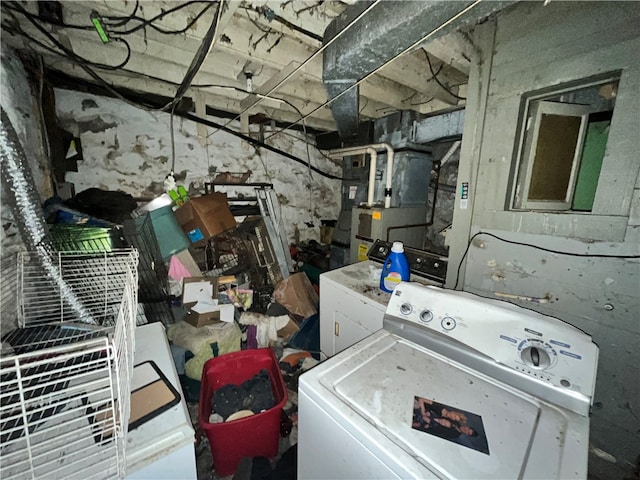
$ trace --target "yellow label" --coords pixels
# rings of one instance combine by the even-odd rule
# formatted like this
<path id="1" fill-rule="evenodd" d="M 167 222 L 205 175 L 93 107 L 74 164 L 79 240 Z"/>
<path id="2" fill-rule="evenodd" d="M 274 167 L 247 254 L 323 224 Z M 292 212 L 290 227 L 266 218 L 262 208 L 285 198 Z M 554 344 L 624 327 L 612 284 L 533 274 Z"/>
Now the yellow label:
<path id="1" fill-rule="evenodd" d="M 369 247 L 367 244 L 360 244 L 358 248 L 358 261 L 362 261 L 367 260 L 367 255 Z"/>
<path id="2" fill-rule="evenodd" d="M 376 211 L 372 213 L 372 218 L 375 220 L 381 220 L 382 216 L 382 213 L 378 211 Z"/>

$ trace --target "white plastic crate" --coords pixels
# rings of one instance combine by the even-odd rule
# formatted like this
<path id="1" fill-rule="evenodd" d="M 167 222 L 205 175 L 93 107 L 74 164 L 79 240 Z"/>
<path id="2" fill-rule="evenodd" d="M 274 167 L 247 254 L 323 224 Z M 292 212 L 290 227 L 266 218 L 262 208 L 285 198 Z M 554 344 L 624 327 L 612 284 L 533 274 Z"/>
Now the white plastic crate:
<path id="1" fill-rule="evenodd" d="M 130 380 L 133 368 L 134 332 L 137 302 L 137 252 L 131 249 L 98 254 L 83 254 L 68 252 L 48 253 L 48 268 L 44 268 L 38 253 L 21 253 L 11 263 L 3 262 L 2 300 L 2 355 L 0 359 L 0 479 L 124 478 L 126 467 L 125 447 L 130 405 Z"/>

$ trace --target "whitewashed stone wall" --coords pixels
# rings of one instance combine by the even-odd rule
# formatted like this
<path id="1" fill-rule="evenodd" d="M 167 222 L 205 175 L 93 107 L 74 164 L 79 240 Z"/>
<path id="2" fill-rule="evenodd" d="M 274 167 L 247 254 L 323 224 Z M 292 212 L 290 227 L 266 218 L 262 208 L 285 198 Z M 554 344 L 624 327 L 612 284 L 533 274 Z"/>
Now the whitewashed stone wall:
<path id="1" fill-rule="evenodd" d="M 67 172 L 66 180 L 75 184 L 76 193 L 92 187 L 123 191 L 137 197 L 154 197 L 163 192 L 163 180 L 171 169 L 172 150 L 170 135 L 170 114 L 158 111 L 146 111 L 116 99 L 56 88 L 56 109 L 59 122 L 62 127 L 80 137 L 83 151 L 83 160 L 78 162 L 78 172 Z M 204 190 L 204 183 L 213 179 L 218 172 L 252 172 L 248 182 L 272 182 L 282 207 L 286 230 L 291 242 L 319 240 L 320 219 L 336 219 L 340 208 L 341 181 L 326 178 L 314 172 L 310 175 L 307 167 L 281 155 L 252 146 L 233 135 L 220 131 L 210 136 L 208 142 L 197 134 L 197 124 L 174 116 L 175 158 L 175 174 L 179 184 L 184 184 L 192 195 Z M 268 143 L 306 161 L 307 152 L 302 133 L 288 130 L 269 139 Z M 317 149 L 309 145 L 310 163 L 323 171 L 341 177 L 341 168 L 323 157 Z M 253 196 L 252 188 L 219 187 L 231 197 L 238 193 Z M 222 124 L 227 120 L 211 117 L 213 121 Z M 239 124 L 231 124 L 230 128 L 239 129 Z M 265 137 L 273 131 L 267 126 Z M 208 128 L 208 135 L 216 130 Z"/>

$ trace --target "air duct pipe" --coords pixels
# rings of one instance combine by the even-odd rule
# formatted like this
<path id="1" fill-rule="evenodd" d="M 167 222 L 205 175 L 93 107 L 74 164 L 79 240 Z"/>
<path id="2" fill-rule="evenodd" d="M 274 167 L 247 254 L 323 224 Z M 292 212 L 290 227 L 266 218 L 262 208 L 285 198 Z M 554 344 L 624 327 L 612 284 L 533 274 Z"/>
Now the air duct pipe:
<path id="1" fill-rule="evenodd" d="M 493 13 L 516 2 L 512 0 L 502 1 L 448 0 L 397 1 L 393 2 L 360 0 L 351 4 L 326 27 L 323 37 L 323 44 L 328 45 L 323 54 L 323 80 L 328 100 L 343 95 L 330 104 L 340 138 L 347 139 L 357 137 L 359 121 L 359 92 L 356 83 L 400 55 L 425 43 L 467 26 L 478 23 Z M 445 90 L 434 86 L 430 91 L 435 98 L 452 105 L 458 104 L 458 98 Z M 350 29 L 329 44 L 331 40 L 344 30 L 348 25 Z"/>
<path id="2" fill-rule="evenodd" d="M 368 187 L 367 206 L 372 207 L 374 204 L 375 179 L 377 162 L 377 151 L 387 150 L 387 170 L 385 191 L 384 208 L 390 208 L 391 203 L 394 151 L 390 144 L 382 143 L 362 146 L 356 147 L 351 147 L 333 150 L 329 151 L 329 157 L 335 159 L 340 159 L 347 156 L 368 153 L 371 157 L 370 161 L 369 180 Z"/>
<path id="3" fill-rule="evenodd" d="M 80 321 L 93 324 L 97 323 L 90 312 L 86 308 L 73 290 L 63 278 L 53 256 L 53 249 L 47 237 L 48 231 L 39 203 L 39 199 L 33 178 L 27 162 L 26 156 L 16 132 L 5 110 L 1 107 L 0 146 L 0 171 L 2 175 L 2 186 L 6 193 L 14 219 L 24 242 L 28 250 L 36 252 L 36 257 L 44 272 L 51 281 L 58 286 L 61 296 L 77 314 Z"/>

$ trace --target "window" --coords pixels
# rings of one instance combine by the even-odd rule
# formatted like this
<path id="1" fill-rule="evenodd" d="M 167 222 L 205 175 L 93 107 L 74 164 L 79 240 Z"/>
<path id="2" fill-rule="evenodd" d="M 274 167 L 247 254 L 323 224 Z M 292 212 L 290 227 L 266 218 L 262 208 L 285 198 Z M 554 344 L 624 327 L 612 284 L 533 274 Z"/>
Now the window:
<path id="1" fill-rule="evenodd" d="M 524 98 L 524 112 L 512 205 L 512 209 L 558 211 L 591 211 L 594 201 L 603 160 L 618 87 L 618 76 L 575 87 L 560 89 L 543 94 L 533 94 Z"/>

